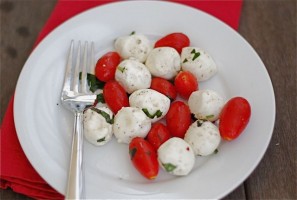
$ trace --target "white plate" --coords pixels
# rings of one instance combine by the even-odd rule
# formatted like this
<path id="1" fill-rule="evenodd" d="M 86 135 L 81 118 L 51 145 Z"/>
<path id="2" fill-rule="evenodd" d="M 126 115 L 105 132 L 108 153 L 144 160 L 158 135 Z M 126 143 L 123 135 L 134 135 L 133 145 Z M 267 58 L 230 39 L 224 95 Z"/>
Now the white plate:
<path id="1" fill-rule="evenodd" d="M 71 39 L 80 40 L 93 40 L 96 45 L 96 56 L 98 57 L 112 48 L 113 41 L 116 37 L 129 34 L 133 31 L 146 34 L 152 39 L 173 32 L 183 32 L 189 36 L 192 45 L 201 47 L 210 53 L 218 65 L 219 71 L 217 75 L 209 80 L 200 84 L 200 88 L 209 88 L 217 91 L 227 99 L 236 96 L 242 96 L 248 99 L 252 108 L 252 115 L 249 125 L 239 138 L 231 142 L 223 142 L 219 148 L 219 153 L 206 158 L 197 158 L 196 164 L 190 175 L 183 177 L 175 177 L 167 174 L 161 170 L 156 180 L 149 181 L 142 177 L 134 168 L 129 160 L 128 145 L 118 144 L 115 139 L 103 147 L 95 147 L 86 142 L 84 154 L 85 158 L 86 198 L 221 198 L 229 193 L 244 181 L 255 168 L 260 161 L 266 150 L 272 135 L 275 117 L 275 100 L 272 84 L 266 69 L 258 55 L 253 49 L 239 34 L 223 23 L 211 16 L 196 9 L 169 2 L 139 1 L 128 1 L 109 4 L 94 8 L 76 16 L 57 28 L 44 39 L 33 52 L 27 61 L 20 76 L 17 86 L 14 104 L 14 112 L 16 128 L 20 142 L 25 153 L 31 163 L 41 176 L 55 189 L 64 194 L 66 185 L 66 180 L 70 151 L 73 118 L 72 114 L 60 105 L 60 96 L 65 66 L 66 57 Z"/>

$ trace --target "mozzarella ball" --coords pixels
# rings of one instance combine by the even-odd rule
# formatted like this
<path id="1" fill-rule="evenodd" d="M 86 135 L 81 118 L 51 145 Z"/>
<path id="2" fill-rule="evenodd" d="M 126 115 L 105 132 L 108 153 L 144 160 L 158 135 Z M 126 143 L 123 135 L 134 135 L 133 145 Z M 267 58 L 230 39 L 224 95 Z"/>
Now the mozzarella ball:
<path id="1" fill-rule="evenodd" d="M 143 111 L 151 121 L 151 122 L 155 122 L 159 120 L 164 117 L 167 113 L 169 109 L 170 105 L 170 99 L 164 95 L 163 94 L 151 89 L 141 89 L 132 93 L 129 98 L 129 103 L 131 107 L 136 107 L 142 109 Z"/>
<path id="2" fill-rule="evenodd" d="M 151 123 L 150 121 L 141 109 L 133 107 L 123 107 L 115 116 L 114 120 L 113 131 L 116 138 L 119 143 L 125 143 L 129 144 L 131 140 L 135 137 L 140 137 L 145 138 L 148 133 L 151 127 Z"/>
<path id="3" fill-rule="evenodd" d="M 221 111 L 225 103 L 223 99 L 219 94 L 214 91 L 206 89 L 207 90 L 199 90 L 192 93 L 189 98 L 188 103 L 191 113 L 193 113 L 197 119 L 201 119 L 210 121 L 214 121 L 218 119 Z"/>
<path id="4" fill-rule="evenodd" d="M 175 137 L 171 138 L 161 145 L 157 151 L 158 153 L 158 160 L 161 167 L 166 171 L 171 174 L 180 176 L 189 174 L 193 167 L 195 162 L 195 156 L 193 151 L 190 145 L 182 139 L 180 138 Z"/>
<path id="5" fill-rule="evenodd" d="M 115 74 L 115 78 L 119 83 L 125 90 L 127 93 L 131 93 L 135 91 L 135 90 L 149 88 L 151 83 L 151 75 L 149 71 L 144 64 L 141 63 L 135 60 L 129 59 L 130 60 L 125 60 L 121 62 L 118 66 Z"/>
<path id="6" fill-rule="evenodd" d="M 112 112 L 109 108 L 105 107 L 101 107 L 99 108 L 93 108 L 87 109 L 84 113 L 84 135 L 88 142 L 89 142 L 94 145 L 99 146 L 106 144 L 112 137 L 113 132 L 112 131 L 112 122 L 108 120 L 112 120 L 113 116 Z"/>
<path id="7" fill-rule="evenodd" d="M 146 36 L 138 34 L 134 34 L 127 36 L 123 36 L 116 39 L 115 44 L 115 48 L 122 58 L 127 59 L 132 57 L 136 59 L 140 62 L 145 62 L 146 59 L 149 53 L 152 49 L 153 47 L 151 43 Z"/>
<path id="8" fill-rule="evenodd" d="M 175 77 L 180 70 L 181 69 L 180 62 L 180 56 L 178 52 L 173 48 L 169 47 L 160 47 L 152 50 L 148 56 L 146 63 L 145 63 L 152 75 L 166 79 L 171 79 Z"/>
<path id="9" fill-rule="evenodd" d="M 199 48 L 193 47 L 186 47 L 182 49 L 181 58 L 181 60 L 182 70 L 191 72 L 197 79 L 197 81 L 204 81 L 209 79 L 214 75 L 215 75 L 217 71 L 217 67 L 214 61 L 208 53 L 203 50 Z"/>
<path id="10" fill-rule="evenodd" d="M 198 120 L 192 124 L 187 131 L 185 135 L 184 140 L 189 144 L 190 144 L 194 151 L 195 155 L 204 156 L 206 156 L 212 154 L 218 147 L 220 143 L 221 139 L 219 131 L 217 127 L 212 122 L 200 120 Z"/>

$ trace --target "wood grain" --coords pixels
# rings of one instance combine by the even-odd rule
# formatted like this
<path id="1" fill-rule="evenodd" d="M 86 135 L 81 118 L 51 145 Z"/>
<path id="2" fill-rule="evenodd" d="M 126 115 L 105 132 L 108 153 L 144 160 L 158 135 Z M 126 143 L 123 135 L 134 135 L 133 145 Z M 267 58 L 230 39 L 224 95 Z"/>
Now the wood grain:
<path id="1" fill-rule="evenodd" d="M 25 62 L 30 54 L 37 36 L 48 18 L 56 2 L 55 0 L 2 0 L 0 1 L 1 39 L 1 52 L 0 56 L 1 64 L 0 86 L 1 96 L 1 123 L 3 118 L 3 117 L 10 98 L 13 95 L 18 77 Z"/>
<path id="2" fill-rule="evenodd" d="M 272 139 L 268 149 L 263 159 L 255 170 L 247 180 L 223 199 L 297 199 L 296 183 L 297 179 L 296 174 L 297 165 L 296 132 L 297 113 L 296 106 L 297 97 L 296 78 L 297 65 L 296 56 L 296 17 L 297 0 L 245 0 L 243 6 L 239 30 L 239 32 L 255 49 L 263 61 L 271 78 L 274 88 L 276 99 L 276 111 L 277 109 L 276 121 Z M 1 121 L 2 121 L 9 99 L 13 94 L 18 76 L 33 47 L 34 42 L 39 32 L 45 23 L 51 12 L 57 0 L 0 0 L 0 7 L 1 33 L 1 64 L 0 86 L 1 98 Z M 1 199 L 31 199 L 27 197 L 9 190 L 0 190 Z"/>

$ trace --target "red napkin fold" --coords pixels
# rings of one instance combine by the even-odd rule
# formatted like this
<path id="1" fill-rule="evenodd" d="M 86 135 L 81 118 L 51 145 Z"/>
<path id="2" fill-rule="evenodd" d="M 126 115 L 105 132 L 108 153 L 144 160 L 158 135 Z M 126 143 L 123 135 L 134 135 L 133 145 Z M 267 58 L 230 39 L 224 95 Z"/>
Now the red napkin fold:
<path id="1" fill-rule="evenodd" d="M 13 109 L 13 98 L 12 96 L 3 120 L 0 132 L 0 142 L 1 146 L 0 150 L 1 156 L 0 187 L 4 189 L 10 187 L 14 191 L 36 199 L 62 199 L 65 197 L 56 191 L 44 181 L 40 175 L 36 172 L 26 157 L 22 149 L 18 140 L 14 124 Z M 179 0 L 172 0 L 175 2 L 191 6 L 204 11 L 220 19 L 231 26 L 236 31 L 238 27 L 242 4 L 242 0 L 214 0 L 210 1 L 206 0 L 187 1 Z M 36 45 L 50 32 L 56 27 L 68 19 L 77 14 L 90 8 L 111 2 L 112 0 L 107 1 L 103 0 L 98 1 L 94 0 L 90 1 L 74 0 L 59 0 L 56 5 L 50 17 L 38 37 L 35 44 Z"/>

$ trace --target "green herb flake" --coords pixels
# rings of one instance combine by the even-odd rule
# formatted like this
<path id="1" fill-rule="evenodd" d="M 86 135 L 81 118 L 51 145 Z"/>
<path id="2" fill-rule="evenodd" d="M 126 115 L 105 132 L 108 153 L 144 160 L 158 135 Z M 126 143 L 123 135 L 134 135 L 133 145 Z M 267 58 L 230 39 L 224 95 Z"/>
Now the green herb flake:
<path id="1" fill-rule="evenodd" d="M 214 115 L 208 115 L 207 114 L 206 119 L 210 119 L 214 117 Z"/>
<path id="2" fill-rule="evenodd" d="M 133 35 L 137 32 L 133 31 L 129 34 L 132 35 Z"/>
<path id="3" fill-rule="evenodd" d="M 103 142 L 105 141 L 105 137 L 102 138 L 97 140 L 98 143 Z"/>
<path id="4" fill-rule="evenodd" d="M 148 117 L 152 119 L 156 117 L 157 117 L 157 118 L 162 116 L 162 112 L 159 110 L 157 110 L 152 116 L 146 108 L 143 108 L 142 110 L 147 116 Z"/>
<path id="5" fill-rule="evenodd" d="M 162 163 L 162 165 L 165 169 L 167 172 L 171 172 L 175 169 L 176 169 L 177 166 L 174 165 L 170 163 Z"/>
<path id="6" fill-rule="evenodd" d="M 129 152 L 131 160 L 133 159 L 137 151 L 137 149 L 135 147 L 131 149 L 130 148 Z"/>
<path id="7" fill-rule="evenodd" d="M 217 148 L 214 152 L 214 154 L 217 154 L 219 152 Z"/>
<path id="8" fill-rule="evenodd" d="M 118 66 L 117 69 L 123 73 L 125 73 L 123 72 L 127 69 L 124 67 Z"/>
<path id="9" fill-rule="evenodd" d="M 156 117 L 157 115 L 157 119 L 158 118 L 162 116 L 162 112 L 159 110 L 157 110 L 155 114 Z"/>
<path id="10" fill-rule="evenodd" d="M 99 93 L 101 94 L 98 94 L 96 99 L 98 103 L 100 102 L 101 103 L 105 103 L 105 99 L 104 98 L 103 93 Z"/>
<path id="11" fill-rule="evenodd" d="M 94 107 L 93 107 L 90 109 L 96 112 L 105 118 L 106 122 L 110 124 L 113 124 L 114 122 L 114 118 L 110 118 L 110 115 L 107 113 L 106 112 Z"/>
<path id="12" fill-rule="evenodd" d="M 192 61 L 193 61 L 200 56 L 200 52 L 196 52 L 198 53 L 195 53 L 192 59 Z"/>
<path id="13" fill-rule="evenodd" d="M 183 62 L 184 63 L 188 62 L 188 59 L 186 57 Z"/>
<path id="14" fill-rule="evenodd" d="M 199 57 L 200 56 L 200 52 L 196 52 L 196 51 L 194 48 L 191 52 L 191 54 L 194 54 L 192 60 L 193 61 Z"/>
<path id="15" fill-rule="evenodd" d="M 105 84 L 105 83 L 97 79 L 98 78 L 94 75 L 89 73 L 87 73 L 87 82 L 90 88 L 90 91 L 94 92 L 98 89 L 103 89 L 103 88 Z M 80 72 L 79 75 L 79 80 L 83 79 L 82 78 L 82 72 Z"/>

